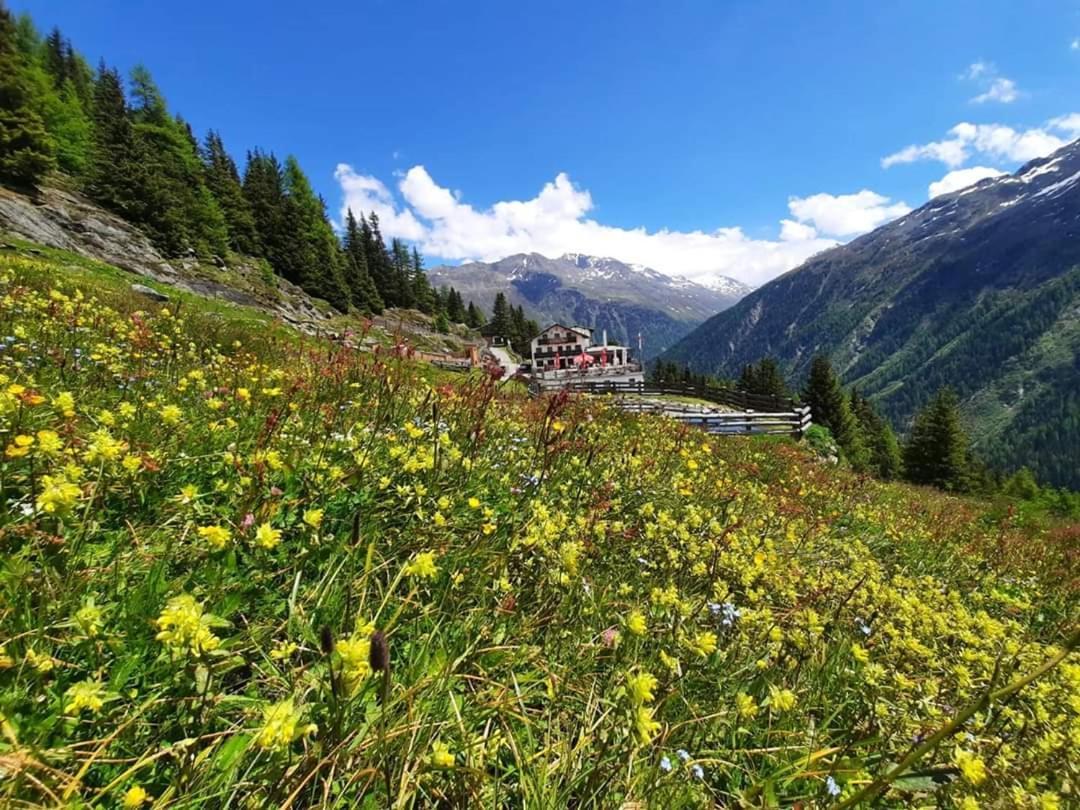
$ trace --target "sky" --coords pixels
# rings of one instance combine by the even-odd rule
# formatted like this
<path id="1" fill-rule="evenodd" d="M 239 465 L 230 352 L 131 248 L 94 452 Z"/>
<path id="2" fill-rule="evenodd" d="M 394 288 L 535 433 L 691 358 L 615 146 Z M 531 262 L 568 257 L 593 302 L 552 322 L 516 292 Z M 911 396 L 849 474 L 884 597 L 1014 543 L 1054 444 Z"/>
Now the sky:
<path id="1" fill-rule="evenodd" d="M 496 2 L 381 0 L 295 4 L 278 0 L 170 3 L 111 0 L 7 0 L 13 11 L 28 11 L 42 31 L 57 25 L 93 63 L 103 59 L 124 71 L 141 62 L 150 69 L 170 104 L 201 133 L 214 127 L 239 161 L 252 146 L 297 156 L 337 221 L 346 207 L 379 213 L 383 233 L 418 245 L 429 264 L 496 259 L 518 252 L 577 252 L 608 256 L 707 282 L 722 274 L 757 286 L 829 246 L 852 238 L 943 194 L 1042 156 L 1080 135 L 1080 2 L 1056 0 L 907 0 L 897 3 L 725 0 Z"/>

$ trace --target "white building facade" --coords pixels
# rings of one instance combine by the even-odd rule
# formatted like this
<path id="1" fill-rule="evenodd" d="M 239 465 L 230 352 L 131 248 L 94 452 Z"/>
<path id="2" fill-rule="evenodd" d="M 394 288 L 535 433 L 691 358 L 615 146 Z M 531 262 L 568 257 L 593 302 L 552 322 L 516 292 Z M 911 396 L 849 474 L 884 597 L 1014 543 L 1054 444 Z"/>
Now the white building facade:
<path id="1" fill-rule="evenodd" d="M 531 357 L 533 374 L 573 368 L 584 371 L 591 369 L 624 367 L 630 365 L 629 347 L 607 343 L 606 329 L 600 342 L 593 342 L 593 329 L 577 326 L 570 327 L 555 323 L 545 328 L 531 343 Z"/>

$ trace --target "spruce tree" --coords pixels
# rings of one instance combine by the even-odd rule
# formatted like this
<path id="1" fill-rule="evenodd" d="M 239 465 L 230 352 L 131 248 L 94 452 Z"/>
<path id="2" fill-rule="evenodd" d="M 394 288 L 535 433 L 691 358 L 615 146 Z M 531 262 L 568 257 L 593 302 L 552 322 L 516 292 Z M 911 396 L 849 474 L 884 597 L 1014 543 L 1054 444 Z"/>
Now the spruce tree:
<path id="1" fill-rule="evenodd" d="M 788 394 L 785 382 L 777 361 L 771 357 L 765 357 L 756 364 L 751 364 L 744 367 L 740 379 L 740 388 L 749 393 L 780 398 L 786 398 Z"/>
<path id="2" fill-rule="evenodd" d="M 431 285 L 424 268 L 422 258 L 414 245 L 411 255 L 411 282 L 414 305 L 422 312 L 426 314 L 433 314 L 435 310 L 434 294 Z"/>
<path id="3" fill-rule="evenodd" d="M 827 357 L 819 354 L 812 362 L 809 377 L 802 393 L 802 401 L 810 407 L 812 423 L 828 428 L 851 464 L 860 469 L 866 466 L 867 456 L 859 425 L 851 410 L 850 403 Z"/>
<path id="4" fill-rule="evenodd" d="M 122 82 L 118 73 L 102 64 L 99 69 L 95 84 L 92 123 L 92 139 L 87 174 L 86 190 L 93 199 L 133 222 L 140 222 L 143 210 L 140 193 L 144 172 L 138 158 L 135 132 L 127 113 L 127 106 Z"/>
<path id="5" fill-rule="evenodd" d="M 385 304 L 390 307 L 401 306 L 400 290 L 393 263 L 380 231 L 379 222 L 376 212 L 371 212 L 368 218 L 361 217 L 361 233 L 364 237 L 367 267 Z"/>
<path id="6" fill-rule="evenodd" d="M 466 323 L 469 327 L 474 329 L 482 327 L 487 322 L 481 310 L 474 302 L 470 300 L 467 309 Z"/>
<path id="7" fill-rule="evenodd" d="M 344 276 L 344 258 L 338 241 L 327 218 L 323 200 L 316 195 L 295 157 L 286 157 L 282 181 L 285 195 L 284 226 L 289 236 L 288 251 L 289 273 L 295 276 L 299 285 L 308 292 L 324 299 L 341 311 L 348 311 L 352 296 Z"/>
<path id="8" fill-rule="evenodd" d="M 285 256 L 288 237 L 284 229 L 284 217 L 285 199 L 281 166 L 273 153 L 266 154 L 257 149 L 248 153 L 242 185 L 242 190 L 255 222 L 256 244 L 254 253 L 266 259 L 277 274 L 284 276 Z"/>
<path id="9" fill-rule="evenodd" d="M 29 74 L 30 68 L 27 57 L 20 49 L 18 34 L 14 20 L 6 8 L 0 5 L 0 180 L 22 186 L 35 186 L 47 172 L 55 166 L 54 143 L 47 130 L 42 115 L 42 100 Z"/>
<path id="10" fill-rule="evenodd" d="M 351 209 L 347 211 L 344 247 L 346 262 L 346 278 L 352 294 L 352 300 L 355 307 L 362 312 L 370 314 L 380 314 L 383 310 L 384 304 L 371 276 L 368 272 L 361 229 Z"/>
<path id="11" fill-rule="evenodd" d="M 904 467 L 907 478 L 915 483 L 931 485 L 951 491 L 966 491 L 970 485 L 969 474 L 968 443 L 960 422 L 958 398 L 952 388 L 943 388 L 935 395 L 931 402 L 916 414 L 908 442 L 904 450 Z"/>
<path id="12" fill-rule="evenodd" d="M 867 450 L 869 467 L 876 476 L 885 480 L 893 480 L 899 478 L 902 472 L 902 454 L 896 435 L 888 421 L 880 415 L 871 402 L 853 389 L 851 393 L 851 409 L 858 423 Z"/>
<path id="13" fill-rule="evenodd" d="M 494 335 L 508 339 L 510 338 L 512 328 L 510 308 L 504 293 L 498 292 L 494 300 L 491 323 L 491 328 Z"/>
<path id="14" fill-rule="evenodd" d="M 403 241 L 395 237 L 391 242 L 390 253 L 393 271 L 394 298 L 398 306 L 406 308 L 413 308 L 416 304 L 414 292 L 411 257 L 409 250 Z"/>
<path id="15" fill-rule="evenodd" d="M 222 138 L 212 129 L 206 136 L 201 153 L 205 183 L 221 210 L 227 226 L 229 243 L 233 250 L 246 255 L 259 255 L 259 241 L 253 211 L 243 192 L 236 163 L 225 149 Z"/>

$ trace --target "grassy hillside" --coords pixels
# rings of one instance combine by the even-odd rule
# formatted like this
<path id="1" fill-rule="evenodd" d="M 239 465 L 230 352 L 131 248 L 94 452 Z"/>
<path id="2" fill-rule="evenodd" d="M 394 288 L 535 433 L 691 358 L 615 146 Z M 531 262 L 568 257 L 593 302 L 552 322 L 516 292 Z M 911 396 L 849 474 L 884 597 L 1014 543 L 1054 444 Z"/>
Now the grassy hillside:
<path id="1" fill-rule="evenodd" d="M 248 310 L 185 296 L 163 307 L 130 295 L 127 278 L 99 265 L 0 253 L 0 603 L 0 802 L 13 806 L 573 807 L 840 806 L 903 761 L 904 774 L 887 787 L 885 806 L 1064 807 L 1077 798 L 1080 739 L 1080 657 L 1076 637 L 1077 529 L 997 519 L 978 503 L 851 476 L 787 442 L 710 437 L 659 418 L 633 418 L 595 402 L 505 394 L 485 375 L 447 378 L 390 353 L 362 354 L 287 332 Z"/>

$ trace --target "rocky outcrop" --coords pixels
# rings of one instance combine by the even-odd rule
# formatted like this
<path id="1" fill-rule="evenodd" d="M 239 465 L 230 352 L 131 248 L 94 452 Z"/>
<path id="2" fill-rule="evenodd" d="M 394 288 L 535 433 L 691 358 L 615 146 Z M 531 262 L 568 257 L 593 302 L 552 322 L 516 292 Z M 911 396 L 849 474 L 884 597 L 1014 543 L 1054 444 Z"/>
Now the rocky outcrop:
<path id="1" fill-rule="evenodd" d="M 267 279 L 258 262 L 248 258 L 237 258 L 228 265 L 218 257 L 211 266 L 202 266 L 195 257 L 167 260 L 141 230 L 77 192 L 57 187 L 45 187 L 32 197 L 0 187 L 0 232 L 5 233 L 49 247 L 70 251 L 123 269 L 143 277 L 191 292 L 269 311 L 301 330 L 312 333 L 325 329 L 325 322 L 338 313 L 323 302 L 317 302 L 296 286 L 280 278 Z M 214 278 L 227 271 L 229 279 Z"/>

